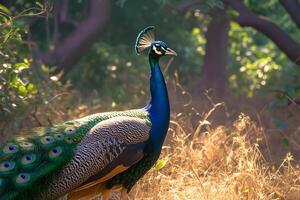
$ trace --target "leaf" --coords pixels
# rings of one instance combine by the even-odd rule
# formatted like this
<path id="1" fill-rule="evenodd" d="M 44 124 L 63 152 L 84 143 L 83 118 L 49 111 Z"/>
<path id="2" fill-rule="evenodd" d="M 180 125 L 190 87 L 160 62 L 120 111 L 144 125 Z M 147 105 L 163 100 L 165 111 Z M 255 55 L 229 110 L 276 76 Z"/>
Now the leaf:
<path id="1" fill-rule="evenodd" d="M 19 83 L 19 79 L 16 73 L 12 73 L 10 76 L 9 84 L 14 87 L 18 87 Z"/>
<path id="2" fill-rule="evenodd" d="M 25 63 L 17 63 L 16 62 L 15 67 L 18 73 L 19 72 L 20 72 L 25 69 L 29 68 L 29 64 L 24 62 Z"/>
<path id="3" fill-rule="evenodd" d="M 162 159 L 158 160 L 155 166 L 155 170 L 160 170 L 166 165 L 167 161 Z"/>
<path id="4" fill-rule="evenodd" d="M 25 86 L 22 85 L 18 87 L 19 94 L 23 96 L 25 96 L 27 94 L 27 90 Z"/>
<path id="5" fill-rule="evenodd" d="M 10 11 L 7 9 L 9 8 L 7 8 L 3 5 L 0 3 L 0 11 L 2 11 L 7 14 L 10 15 Z"/>
<path id="6" fill-rule="evenodd" d="M 31 83 L 30 82 L 27 86 L 27 91 L 31 94 L 36 94 L 38 91 L 35 85 Z"/>
<path id="7" fill-rule="evenodd" d="M 45 65 L 42 64 L 41 66 L 41 70 L 46 73 L 50 73 L 51 71 L 51 69 Z"/>

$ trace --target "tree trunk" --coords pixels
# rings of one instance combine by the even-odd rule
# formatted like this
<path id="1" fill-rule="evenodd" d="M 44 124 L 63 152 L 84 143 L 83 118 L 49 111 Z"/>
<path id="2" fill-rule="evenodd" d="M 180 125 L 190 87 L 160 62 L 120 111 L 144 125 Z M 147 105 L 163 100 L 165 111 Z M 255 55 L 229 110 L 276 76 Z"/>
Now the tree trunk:
<path id="1" fill-rule="evenodd" d="M 226 85 L 226 71 L 225 73 L 227 63 L 228 53 L 228 42 L 229 20 L 226 14 L 224 9 L 216 9 L 211 12 L 211 20 L 208 26 L 207 31 L 205 35 L 206 39 L 205 56 L 204 55 L 203 71 L 201 77 L 200 84 L 202 84 L 206 89 L 210 88 L 214 89 L 217 96 L 223 96 L 225 91 Z"/>
<path id="2" fill-rule="evenodd" d="M 51 65 L 55 65 L 59 68 L 53 73 L 58 73 L 63 70 L 65 74 L 66 73 L 71 70 L 74 66 L 86 52 L 90 49 L 94 42 L 98 40 L 105 28 L 110 16 L 111 2 L 110 0 L 89 0 L 89 15 L 86 19 L 82 21 L 77 25 L 75 30 L 60 42 L 56 44 L 53 50 L 41 56 L 42 61 L 46 64 Z"/>

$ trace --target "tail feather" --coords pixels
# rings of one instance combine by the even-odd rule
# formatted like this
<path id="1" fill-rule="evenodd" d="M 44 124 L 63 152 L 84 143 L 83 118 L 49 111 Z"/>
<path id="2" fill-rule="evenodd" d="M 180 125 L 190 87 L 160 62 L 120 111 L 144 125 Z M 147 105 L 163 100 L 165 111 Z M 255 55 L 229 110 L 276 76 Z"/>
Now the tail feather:
<path id="1" fill-rule="evenodd" d="M 74 148 L 76 147 L 76 138 L 79 133 L 80 126 L 72 126 L 70 121 L 68 124 L 61 124 L 51 128 L 40 128 L 34 129 L 25 135 L 18 136 L 0 145 L 0 200 L 4 199 L 8 200 L 17 198 L 22 192 L 32 187 L 39 180 L 57 170 L 69 161 L 72 157 Z"/>

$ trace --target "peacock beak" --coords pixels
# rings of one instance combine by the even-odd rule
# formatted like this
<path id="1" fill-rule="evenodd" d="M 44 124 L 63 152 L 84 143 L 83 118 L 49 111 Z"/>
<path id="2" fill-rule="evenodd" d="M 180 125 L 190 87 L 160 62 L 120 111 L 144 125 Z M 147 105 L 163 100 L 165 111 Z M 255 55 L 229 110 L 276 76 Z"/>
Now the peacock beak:
<path id="1" fill-rule="evenodd" d="M 171 48 L 167 48 L 166 51 L 165 55 L 176 56 L 177 56 L 177 53 L 173 50 Z"/>

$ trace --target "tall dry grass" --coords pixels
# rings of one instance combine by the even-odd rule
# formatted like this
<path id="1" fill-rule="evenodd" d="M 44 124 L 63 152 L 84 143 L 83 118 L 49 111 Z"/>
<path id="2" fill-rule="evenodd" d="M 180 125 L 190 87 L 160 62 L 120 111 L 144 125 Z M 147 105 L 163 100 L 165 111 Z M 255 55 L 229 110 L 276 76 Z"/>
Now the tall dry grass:
<path id="1" fill-rule="evenodd" d="M 300 199 L 300 167 L 293 163 L 293 155 L 287 154 L 281 165 L 277 167 L 265 160 L 263 155 L 260 150 L 260 146 L 265 143 L 265 134 L 262 128 L 258 126 L 247 116 L 241 114 L 232 126 L 226 127 L 220 126 L 216 128 L 207 130 L 192 139 L 191 134 L 186 131 L 183 124 L 178 123 L 178 121 L 172 121 L 170 132 L 172 136 L 169 139 L 169 144 L 163 147 L 160 163 L 142 178 L 130 193 L 130 199 L 141 200 L 154 199 L 177 200 L 189 199 L 194 200 L 215 200 L 220 199 L 224 200 L 237 199 L 286 199 L 295 200 Z"/>

